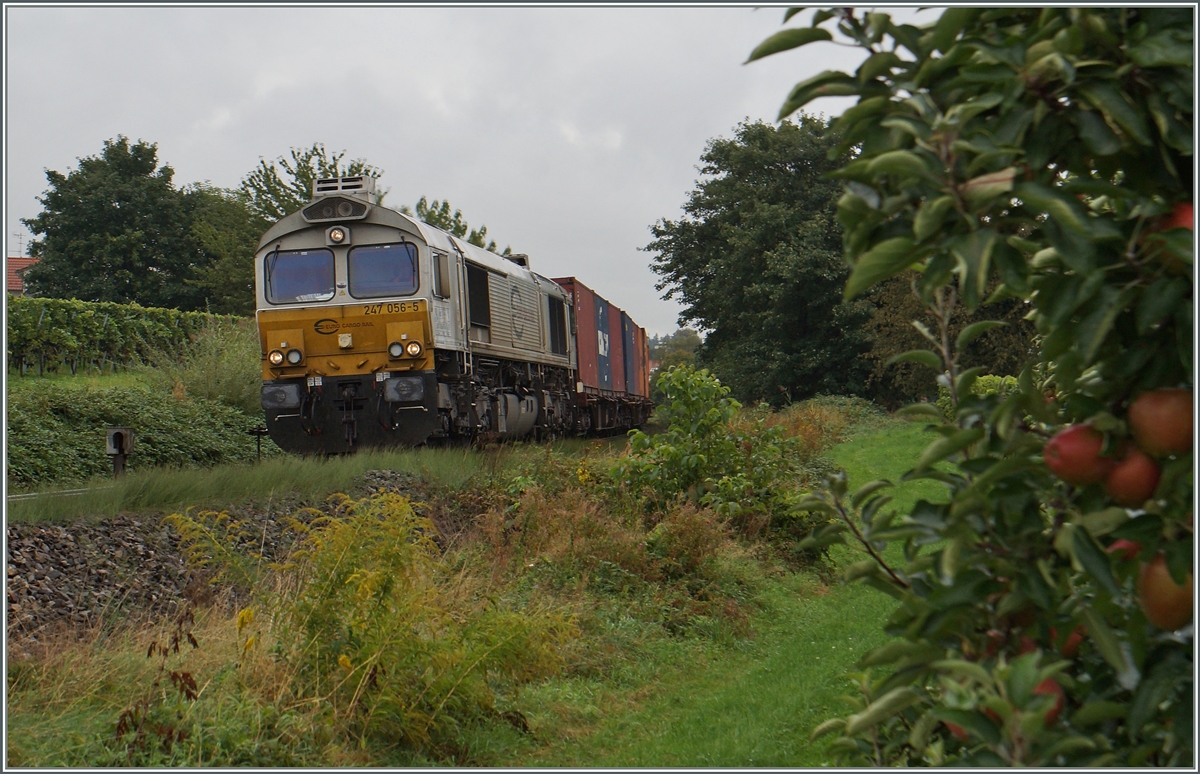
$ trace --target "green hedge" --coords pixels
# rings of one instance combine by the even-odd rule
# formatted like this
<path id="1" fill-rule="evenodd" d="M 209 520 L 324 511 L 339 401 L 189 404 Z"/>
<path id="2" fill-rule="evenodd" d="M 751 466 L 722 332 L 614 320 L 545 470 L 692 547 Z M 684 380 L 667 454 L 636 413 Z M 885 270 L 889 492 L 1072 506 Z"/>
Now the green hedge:
<path id="1" fill-rule="evenodd" d="M 112 475 L 112 462 L 105 452 L 106 426 L 126 426 L 135 430 L 135 449 L 126 462 L 128 470 L 143 470 L 156 466 L 199 467 L 256 460 L 256 440 L 246 431 L 261 424 L 261 417 L 252 417 L 217 402 L 198 398 L 178 400 L 169 393 L 138 388 L 85 389 L 57 386 L 10 392 L 7 407 L 7 475 L 10 486 L 27 487 L 75 482 L 99 475 Z M 263 454 L 280 453 L 275 445 L 263 440 Z"/>
<path id="2" fill-rule="evenodd" d="M 20 369 L 21 373 L 35 365 L 40 375 L 49 367 L 68 367 L 73 374 L 80 367 L 130 366 L 141 362 L 151 350 L 176 351 L 189 341 L 189 337 L 211 322 L 235 323 L 237 317 L 106 302 L 87 302 L 70 299 L 16 297 L 9 295 L 6 324 L 8 367 Z"/>
<path id="3" fill-rule="evenodd" d="M 1012 376 L 981 375 L 973 383 L 971 387 L 971 393 L 976 396 L 984 396 L 996 394 L 1009 395 L 1017 393 L 1019 389 L 1017 378 Z M 949 389 L 944 386 L 939 386 L 939 397 L 936 404 L 946 417 L 953 416 L 953 408 Z"/>

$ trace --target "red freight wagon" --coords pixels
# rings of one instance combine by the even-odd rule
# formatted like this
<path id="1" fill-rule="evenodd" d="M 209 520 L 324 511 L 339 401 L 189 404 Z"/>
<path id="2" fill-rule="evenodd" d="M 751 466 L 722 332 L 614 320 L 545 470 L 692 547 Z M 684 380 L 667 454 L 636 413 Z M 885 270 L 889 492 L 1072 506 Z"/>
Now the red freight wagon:
<path id="1" fill-rule="evenodd" d="M 573 325 L 578 359 L 577 403 L 589 409 L 590 431 L 642 425 L 648 418 L 652 405 L 649 400 L 647 340 L 644 329 L 640 328 L 623 312 L 573 277 L 553 279 L 571 295 L 574 315 Z"/>

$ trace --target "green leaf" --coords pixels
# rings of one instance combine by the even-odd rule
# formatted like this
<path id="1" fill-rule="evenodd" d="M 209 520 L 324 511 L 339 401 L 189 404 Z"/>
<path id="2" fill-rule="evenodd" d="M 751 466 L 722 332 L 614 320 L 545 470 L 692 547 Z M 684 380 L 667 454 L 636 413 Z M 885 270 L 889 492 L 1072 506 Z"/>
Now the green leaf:
<path id="1" fill-rule="evenodd" d="M 1127 52 L 1131 60 L 1142 67 L 1166 67 L 1170 66 L 1191 67 L 1194 54 L 1192 42 L 1179 40 L 1180 33 L 1174 30 L 1163 30 L 1142 40 L 1136 45 L 1130 47 Z"/>
<path id="2" fill-rule="evenodd" d="M 842 718 L 832 718 L 818 725 L 812 732 L 810 736 L 810 741 L 814 741 L 822 736 L 841 730 L 846 726 L 846 720 Z"/>
<path id="3" fill-rule="evenodd" d="M 769 37 L 754 49 L 745 63 L 751 62 L 783 51 L 803 46 L 816 41 L 829 41 L 833 39 L 830 32 L 822 28 L 794 28 L 781 31 Z"/>
<path id="4" fill-rule="evenodd" d="M 1129 712 L 1126 704 L 1112 701 L 1094 701 L 1086 704 L 1072 714 L 1070 718 L 1072 725 L 1079 727 L 1091 725 L 1109 720 L 1125 718 Z"/>
<path id="5" fill-rule="evenodd" d="M 906 658 L 915 657 L 923 658 L 927 657 L 934 658 L 944 652 L 944 650 L 926 643 L 920 643 L 901 639 L 897 639 L 871 651 L 860 659 L 859 663 L 860 667 L 867 667 L 890 664 Z"/>
<path id="6" fill-rule="evenodd" d="M 892 690 L 871 704 L 860 713 L 851 716 L 847 721 L 844 734 L 852 735 L 872 727 L 921 700 L 920 694 L 914 688 L 903 686 Z"/>
<path id="7" fill-rule="evenodd" d="M 836 71 L 825 71 L 797 84 L 793 88 L 778 115 L 780 121 L 812 100 L 825 96 L 846 96 L 858 94 L 860 90 L 857 80 L 842 72 Z"/>
<path id="8" fill-rule="evenodd" d="M 1008 686 L 1008 699 L 1019 709 L 1024 709 L 1032 696 L 1032 691 L 1038 683 L 1038 664 L 1039 654 L 1035 652 L 1020 656 L 1012 661 L 1007 682 Z"/>
<path id="9" fill-rule="evenodd" d="M 1190 283 L 1180 278 L 1161 277 L 1144 290 L 1138 304 L 1136 314 L 1137 333 L 1143 336 L 1150 332 L 1151 328 L 1165 319 L 1173 312 L 1177 305 L 1191 290 Z"/>
<path id="10" fill-rule="evenodd" d="M 966 200 L 973 206 L 978 206 L 990 200 L 1012 191 L 1017 168 L 1012 165 L 1004 169 L 975 177 L 962 184 L 959 190 Z M 1005 197 L 1003 202 L 1007 203 L 1009 197 Z"/>
<path id="11" fill-rule="evenodd" d="M 1075 529 L 1072 533 L 1072 548 L 1074 555 L 1087 572 L 1093 577 L 1108 594 L 1115 596 L 1119 594 L 1119 589 L 1112 574 L 1108 556 L 1094 541 L 1087 529 Z"/>
<path id="12" fill-rule="evenodd" d="M 886 480 L 874 480 L 864 485 L 854 492 L 852 496 L 852 507 L 856 509 L 860 507 L 865 500 L 872 494 L 882 489 L 894 486 L 893 482 Z"/>
<path id="13" fill-rule="evenodd" d="M 969 309 L 973 309 L 979 305 L 983 299 L 990 273 L 991 256 L 998 237 L 993 229 L 985 228 L 956 238 L 951 249 L 956 261 L 963 303 Z"/>
<path id="14" fill-rule="evenodd" d="M 1074 522 L 1084 527 L 1087 532 L 1094 536 L 1104 536 L 1130 520 L 1126 508 L 1115 506 L 1080 516 Z"/>
<path id="15" fill-rule="evenodd" d="M 927 746 L 929 736 L 932 732 L 938 722 L 938 718 L 931 712 L 925 712 L 912 727 L 908 738 L 908 742 L 911 747 L 919 753 L 924 751 Z"/>
<path id="16" fill-rule="evenodd" d="M 932 668 L 947 672 L 953 675 L 970 678 L 983 685 L 991 685 L 993 681 L 992 675 L 985 669 L 977 663 L 959 659 L 945 659 L 930 663 Z"/>
<path id="17" fill-rule="evenodd" d="M 1139 679 L 1138 669 L 1128 659 L 1117 638 L 1098 611 L 1093 606 L 1085 606 L 1080 611 L 1080 615 L 1089 634 L 1102 656 L 1117 672 L 1118 682 L 1128 690 L 1132 690 L 1137 686 Z"/>
<path id="18" fill-rule="evenodd" d="M 943 11 L 934 28 L 933 35 L 931 41 L 933 48 L 943 53 L 947 53 L 962 30 L 982 12 L 983 8 L 963 7 L 952 7 Z"/>
<path id="19" fill-rule="evenodd" d="M 1107 156 L 1117 153 L 1121 148 L 1120 138 L 1112 131 L 1104 120 L 1096 111 L 1086 110 L 1081 110 L 1071 113 L 1071 119 L 1079 131 L 1079 135 L 1090 151 L 1098 156 Z"/>
<path id="20" fill-rule="evenodd" d="M 939 231 L 945 219 L 946 214 L 954 208 L 955 198 L 948 194 L 931 200 L 927 199 L 921 204 L 914 218 L 913 227 L 914 234 L 918 242 L 923 241 Z"/>
<path id="21" fill-rule="evenodd" d="M 940 410 L 932 403 L 919 403 L 907 405 L 896 411 L 897 416 L 927 417 L 942 422 L 945 418 Z"/>
<path id="22" fill-rule="evenodd" d="M 845 300 L 852 299 L 876 283 L 893 276 L 912 264 L 920 260 L 921 252 L 917 250 L 912 239 L 905 237 L 898 237 L 883 241 L 858 258 L 847 281 L 844 293 Z"/>
<path id="23" fill-rule="evenodd" d="M 985 428 L 977 427 L 958 431 L 941 438 L 929 445 L 922 453 L 914 470 L 921 471 L 959 451 L 964 449 L 982 439 L 985 434 Z"/>
<path id="24" fill-rule="evenodd" d="M 870 175 L 888 174 L 900 179 L 907 177 L 920 177 L 928 175 L 928 171 L 920 156 L 911 151 L 903 150 L 897 150 L 884 153 L 872 159 L 869 164 L 867 170 Z"/>
<path id="25" fill-rule="evenodd" d="M 1137 143 L 1146 146 L 1151 145 L 1148 126 L 1139 111 L 1131 104 L 1114 83 L 1106 81 L 1093 81 L 1079 87 L 1079 91 L 1098 109 L 1102 112 L 1109 124 L 1117 126 Z"/>
<path id="26" fill-rule="evenodd" d="M 994 723 L 980 712 L 939 707 L 931 712 L 940 720 L 956 724 L 989 744 L 998 744 L 1000 740 L 1000 732 Z"/>
<path id="27" fill-rule="evenodd" d="M 980 335 L 995 328 L 1007 325 L 1007 323 L 1000 321 L 980 321 L 971 324 L 964 328 L 958 335 L 956 339 L 956 349 L 960 350 Z"/>
<path id="28" fill-rule="evenodd" d="M 887 366 L 899 362 L 912 362 L 925 365 L 940 373 L 945 370 L 943 364 L 941 357 L 936 353 L 930 350 L 912 350 L 893 356 L 886 361 Z"/>
<path id="29" fill-rule="evenodd" d="M 1087 233 L 1087 220 L 1078 201 L 1070 198 L 1060 192 L 1035 183 L 1026 183 L 1017 185 L 1013 193 L 1028 206 L 1047 214 L 1059 224 L 1080 233 Z"/>
<path id="30" fill-rule="evenodd" d="M 1105 339 L 1118 317 L 1126 308 L 1131 300 L 1133 289 L 1128 287 L 1121 288 L 1111 285 L 1106 285 L 1099 290 L 1099 302 L 1095 309 L 1078 324 L 1077 345 L 1084 363 L 1091 364 Z"/>
<path id="31" fill-rule="evenodd" d="M 1044 760 L 1053 760 L 1060 755 L 1070 755 L 1085 751 L 1096 749 L 1097 745 L 1092 739 L 1081 735 L 1070 735 L 1058 740 L 1044 754 Z"/>

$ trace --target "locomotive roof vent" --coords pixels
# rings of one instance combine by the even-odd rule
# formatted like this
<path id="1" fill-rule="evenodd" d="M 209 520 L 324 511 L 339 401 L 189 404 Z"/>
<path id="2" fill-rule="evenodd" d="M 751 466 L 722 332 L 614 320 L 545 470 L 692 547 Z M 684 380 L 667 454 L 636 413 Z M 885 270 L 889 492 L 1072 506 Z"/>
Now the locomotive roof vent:
<path id="1" fill-rule="evenodd" d="M 509 254 L 511 255 L 502 256 L 510 261 L 522 267 L 527 268 L 529 267 L 529 256 L 526 254 Z"/>
<path id="2" fill-rule="evenodd" d="M 348 177 L 318 179 L 314 182 L 313 195 L 313 200 L 333 194 L 351 195 L 373 204 L 377 203 L 374 177 L 360 175 Z"/>
<path id="3" fill-rule="evenodd" d="M 366 217 L 371 205 L 377 203 L 374 178 L 367 176 L 353 176 L 349 177 L 319 179 L 314 182 L 313 202 L 302 210 L 302 217 L 309 222 L 315 222 L 345 220 L 358 220 Z"/>

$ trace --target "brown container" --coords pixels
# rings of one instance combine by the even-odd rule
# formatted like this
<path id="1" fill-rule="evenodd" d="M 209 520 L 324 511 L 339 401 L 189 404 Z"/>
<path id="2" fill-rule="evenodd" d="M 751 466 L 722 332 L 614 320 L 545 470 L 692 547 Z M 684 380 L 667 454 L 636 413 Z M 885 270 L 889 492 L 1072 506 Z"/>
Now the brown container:
<path id="1" fill-rule="evenodd" d="M 574 338 L 578 359 L 578 378 L 587 393 L 616 396 L 631 396 L 648 397 L 648 341 L 644 329 L 638 327 L 628 315 L 608 302 L 574 277 L 553 279 L 572 297 Z"/>

